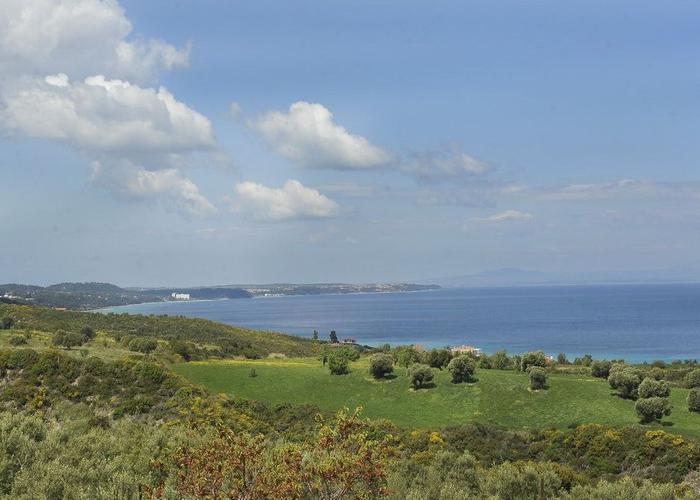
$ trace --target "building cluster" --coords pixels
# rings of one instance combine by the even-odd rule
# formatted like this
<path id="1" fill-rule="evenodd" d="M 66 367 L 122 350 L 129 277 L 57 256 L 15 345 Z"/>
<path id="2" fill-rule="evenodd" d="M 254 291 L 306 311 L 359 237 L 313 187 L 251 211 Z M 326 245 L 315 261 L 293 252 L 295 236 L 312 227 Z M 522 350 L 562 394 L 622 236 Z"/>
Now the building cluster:
<path id="1" fill-rule="evenodd" d="M 188 293 L 178 293 L 174 292 L 172 293 L 171 294 L 171 298 L 174 300 L 190 300 L 191 298 L 190 294 Z"/>

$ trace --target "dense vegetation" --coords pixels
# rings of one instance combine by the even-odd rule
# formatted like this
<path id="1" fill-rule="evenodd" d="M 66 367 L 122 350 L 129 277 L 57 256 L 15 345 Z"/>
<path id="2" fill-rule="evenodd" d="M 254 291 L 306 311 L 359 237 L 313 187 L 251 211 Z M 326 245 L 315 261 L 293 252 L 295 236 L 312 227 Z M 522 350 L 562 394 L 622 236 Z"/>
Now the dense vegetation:
<path id="1" fill-rule="evenodd" d="M 694 364 L 623 367 L 615 370 L 637 369 L 640 380 L 631 392 L 620 394 L 591 366 L 594 360 L 555 363 L 537 353 L 511 357 L 502 352 L 492 356 L 454 355 L 448 350 L 418 352 L 410 348 L 381 348 L 367 356 L 357 350 L 181 318 L 85 314 L 8 305 L 0 307 L 0 392 L 0 495 L 10 498 L 370 498 L 381 497 L 417 499 L 489 498 L 642 499 L 698 498 L 700 494 L 700 447 L 697 442 L 700 415 L 688 412 L 685 401 L 700 381 Z M 672 415 L 640 425 L 634 404 L 656 398 L 673 401 Z M 189 362 L 175 351 L 183 343 L 233 358 L 229 360 Z M 230 336 L 267 359 L 246 360 L 243 353 L 224 353 L 218 339 Z M 544 387 L 532 390 L 530 386 L 537 373 L 545 373 Z M 195 385 L 176 371 L 205 384 L 211 391 Z M 341 409 L 345 406 L 366 406 L 364 413 Z M 305 358 L 279 359 L 299 352 Z M 338 374 L 335 366 L 343 366 L 347 374 Z"/>

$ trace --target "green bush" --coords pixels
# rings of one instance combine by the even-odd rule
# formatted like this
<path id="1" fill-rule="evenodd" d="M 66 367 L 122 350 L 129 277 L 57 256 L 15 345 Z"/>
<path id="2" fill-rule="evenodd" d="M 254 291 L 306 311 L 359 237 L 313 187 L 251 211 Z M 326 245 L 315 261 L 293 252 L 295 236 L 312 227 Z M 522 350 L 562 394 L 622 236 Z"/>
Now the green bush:
<path id="1" fill-rule="evenodd" d="M 688 409 L 692 412 L 700 412 L 700 388 L 692 388 L 689 392 L 687 399 Z"/>
<path id="2" fill-rule="evenodd" d="M 81 329 L 80 334 L 87 340 L 85 341 L 89 341 L 95 338 L 96 334 L 94 330 L 90 327 L 86 326 Z"/>
<path id="3" fill-rule="evenodd" d="M 545 369 L 541 367 L 537 366 L 531 366 L 529 370 L 529 384 L 531 390 L 542 390 L 547 388 L 547 373 Z"/>
<path id="4" fill-rule="evenodd" d="M 25 345 L 27 344 L 27 340 L 24 336 L 20 335 L 14 335 L 10 337 L 8 341 L 11 346 L 16 346 Z"/>
<path id="5" fill-rule="evenodd" d="M 691 388 L 700 388 L 700 369 L 695 369 L 688 373 L 685 380 L 686 384 L 686 387 Z"/>
<path id="6" fill-rule="evenodd" d="M 14 326 L 14 322 L 13 318 L 9 317 L 3 317 L 1 321 L 0 322 L 0 329 L 10 329 Z"/>
<path id="7" fill-rule="evenodd" d="M 427 365 L 419 363 L 415 363 L 408 368 L 408 376 L 410 377 L 411 385 L 414 389 L 418 389 L 426 387 L 432 384 L 434 377 L 432 369 Z"/>
<path id="8" fill-rule="evenodd" d="M 506 350 L 500 350 L 495 353 L 490 357 L 492 365 L 494 369 L 505 370 L 511 368 L 513 364 L 511 359 L 508 356 Z"/>
<path id="9" fill-rule="evenodd" d="M 521 358 L 519 367 L 521 371 L 526 372 L 532 366 L 536 366 L 544 368 L 548 367 L 548 362 L 544 352 L 540 351 L 535 352 L 530 352 L 523 354 Z"/>
<path id="10" fill-rule="evenodd" d="M 128 344 L 128 349 L 132 351 L 140 352 L 146 354 L 150 353 L 156 349 L 158 345 L 156 340 L 148 338 L 141 337 L 137 337 L 130 340 Z"/>
<path id="11" fill-rule="evenodd" d="M 451 351 L 447 349 L 433 349 L 427 353 L 427 363 L 430 367 L 435 368 L 442 370 L 443 368 L 447 367 L 453 356 Z"/>
<path id="12" fill-rule="evenodd" d="M 626 399 L 636 399 L 638 388 L 642 380 L 640 372 L 636 369 L 625 365 L 613 365 L 608 376 L 608 381 L 611 388 L 617 390 L 619 396 Z"/>
<path id="13" fill-rule="evenodd" d="M 349 359 L 340 353 L 333 352 L 328 357 L 328 366 L 331 374 L 336 375 L 344 375 L 349 373 Z"/>
<path id="14" fill-rule="evenodd" d="M 52 342 L 55 345 L 69 349 L 85 344 L 85 339 L 82 335 L 72 332 L 67 332 L 60 330 L 54 334 Z"/>
<path id="15" fill-rule="evenodd" d="M 470 382 L 474 381 L 475 367 L 475 362 L 471 357 L 463 355 L 454 358 L 450 361 L 447 367 L 448 370 L 451 374 L 453 384 L 454 383 Z"/>
<path id="16" fill-rule="evenodd" d="M 657 397 L 664 398 L 670 396 L 670 387 L 668 383 L 664 381 L 655 380 L 655 379 L 647 377 L 641 383 L 638 388 L 638 398 L 648 398 Z"/>
<path id="17" fill-rule="evenodd" d="M 635 410 L 639 416 L 642 423 L 649 423 L 662 420 L 660 419 L 665 415 L 670 415 L 671 411 L 671 404 L 669 399 L 661 397 L 652 397 L 638 400 L 635 405 Z"/>
<path id="18" fill-rule="evenodd" d="M 592 362 L 591 367 L 591 375 L 595 377 L 602 378 L 608 378 L 612 365 L 611 361 L 601 360 L 597 360 Z"/>
<path id="19" fill-rule="evenodd" d="M 375 354 L 369 357 L 369 372 L 374 378 L 378 379 L 383 378 L 387 375 L 393 372 L 394 367 L 392 355 L 380 353 L 379 354 Z"/>

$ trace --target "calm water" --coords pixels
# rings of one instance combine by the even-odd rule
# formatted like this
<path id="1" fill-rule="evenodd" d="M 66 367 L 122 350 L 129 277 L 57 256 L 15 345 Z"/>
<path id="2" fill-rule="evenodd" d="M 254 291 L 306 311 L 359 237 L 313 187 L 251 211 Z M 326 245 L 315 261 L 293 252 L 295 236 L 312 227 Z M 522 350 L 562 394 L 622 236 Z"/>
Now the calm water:
<path id="1" fill-rule="evenodd" d="M 531 287 L 474 289 L 453 289 L 408 293 L 304 296 L 147 304 L 113 308 L 114 312 L 181 315 L 205 318 L 225 323 L 260 329 L 278 331 L 310 337 L 315 328 L 325 339 L 331 329 L 336 330 L 340 338 L 351 337 L 364 344 L 374 345 L 387 342 L 393 344 L 419 343 L 429 347 L 464 344 L 474 345 L 490 352 L 503 348 L 513 353 L 540 348 L 550 354 L 564 352 L 571 357 L 590 352 L 595 357 L 624 358 L 631 361 L 700 358 L 700 285 L 630 285 Z"/>

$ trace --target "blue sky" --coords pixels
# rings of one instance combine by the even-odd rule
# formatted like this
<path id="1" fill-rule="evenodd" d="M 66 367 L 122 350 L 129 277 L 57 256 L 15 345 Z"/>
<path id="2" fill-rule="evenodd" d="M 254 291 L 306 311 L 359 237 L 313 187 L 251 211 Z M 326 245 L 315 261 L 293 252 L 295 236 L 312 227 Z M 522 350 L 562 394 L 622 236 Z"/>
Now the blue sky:
<path id="1" fill-rule="evenodd" d="M 4 246 L 0 258 L 0 281 L 46 283 L 67 280 L 103 280 L 125 285 L 183 285 L 283 281 L 374 281 L 422 279 L 511 267 L 557 272 L 697 268 L 700 243 L 700 64 L 700 6 L 695 2 L 594 2 L 321 1 L 289 2 L 10 0 L 0 16 L 0 170 L 3 180 L 0 215 Z"/>

